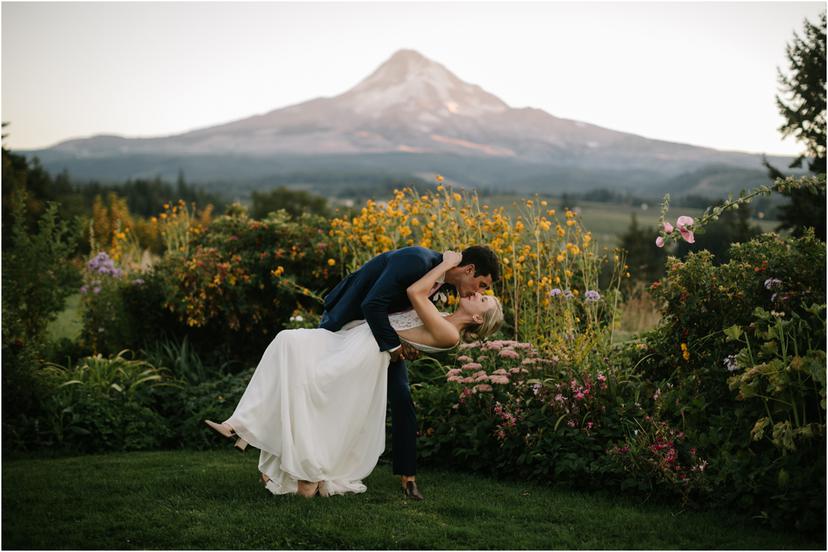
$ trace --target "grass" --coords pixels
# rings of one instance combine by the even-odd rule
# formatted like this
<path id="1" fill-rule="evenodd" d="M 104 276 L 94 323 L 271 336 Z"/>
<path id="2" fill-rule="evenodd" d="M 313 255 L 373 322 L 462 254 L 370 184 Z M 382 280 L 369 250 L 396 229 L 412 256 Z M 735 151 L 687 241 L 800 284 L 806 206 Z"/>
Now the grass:
<path id="1" fill-rule="evenodd" d="M 75 293 L 67 298 L 64 308 L 58 315 L 56 319 L 47 326 L 47 336 L 50 341 L 57 341 L 64 337 L 73 340 L 77 339 L 80 335 L 82 329 L 83 323 L 80 310 L 80 301 L 81 297 L 80 293 Z"/>
<path id="2" fill-rule="evenodd" d="M 22 458 L 2 462 L 2 544 L 5 549 L 528 549 L 822 549 L 826 540 L 760 528 L 750 520 L 728 512 L 681 512 L 677 506 L 641 504 L 629 498 L 557 490 L 538 485 L 490 479 L 470 474 L 431 469 L 421 470 L 419 477 L 426 502 L 404 501 L 388 466 L 381 463 L 367 481 L 367 494 L 308 500 L 293 496 L 272 496 L 256 483 L 258 454 L 225 450 L 124 453 L 61 458 Z"/>

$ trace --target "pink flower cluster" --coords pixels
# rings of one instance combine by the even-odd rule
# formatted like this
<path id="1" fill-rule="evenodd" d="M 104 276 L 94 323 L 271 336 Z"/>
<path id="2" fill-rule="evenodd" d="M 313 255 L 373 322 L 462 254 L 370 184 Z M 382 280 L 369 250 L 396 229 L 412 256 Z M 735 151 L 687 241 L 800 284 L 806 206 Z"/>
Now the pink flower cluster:
<path id="1" fill-rule="evenodd" d="M 693 231 L 689 228 L 694 224 L 694 218 L 687 216 L 679 216 L 676 222 L 676 226 L 683 239 L 687 242 L 692 244 L 695 240 Z M 666 234 L 672 234 L 674 227 L 668 222 L 663 222 L 663 229 Z M 660 236 L 656 240 L 656 245 L 660 248 L 665 245 L 664 237 Z"/>

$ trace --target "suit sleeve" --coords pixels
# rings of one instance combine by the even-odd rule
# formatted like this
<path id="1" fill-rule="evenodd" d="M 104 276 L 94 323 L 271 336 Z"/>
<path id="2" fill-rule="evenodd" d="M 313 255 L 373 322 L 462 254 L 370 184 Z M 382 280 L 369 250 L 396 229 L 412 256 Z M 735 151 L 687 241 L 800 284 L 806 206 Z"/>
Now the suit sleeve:
<path id="1" fill-rule="evenodd" d="M 389 314 L 388 310 L 392 300 L 407 288 L 412 283 L 428 271 L 426 259 L 413 255 L 397 255 L 389 259 L 388 264 L 370 290 L 361 304 L 363 314 L 378 344 L 381 351 L 389 351 L 399 346 L 400 342 L 398 335 L 392 328 L 388 318 Z"/>

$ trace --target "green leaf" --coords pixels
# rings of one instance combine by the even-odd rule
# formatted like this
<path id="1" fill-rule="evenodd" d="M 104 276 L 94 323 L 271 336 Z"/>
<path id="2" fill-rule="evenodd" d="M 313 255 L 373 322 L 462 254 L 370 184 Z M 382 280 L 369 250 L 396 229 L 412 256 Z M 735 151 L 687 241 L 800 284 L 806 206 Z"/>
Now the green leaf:
<path id="1" fill-rule="evenodd" d="M 735 324 L 728 328 L 724 329 L 724 333 L 727 337 L 727 341 L 738 341 L 743 333 L 743 332 L 740 326 Z"/>

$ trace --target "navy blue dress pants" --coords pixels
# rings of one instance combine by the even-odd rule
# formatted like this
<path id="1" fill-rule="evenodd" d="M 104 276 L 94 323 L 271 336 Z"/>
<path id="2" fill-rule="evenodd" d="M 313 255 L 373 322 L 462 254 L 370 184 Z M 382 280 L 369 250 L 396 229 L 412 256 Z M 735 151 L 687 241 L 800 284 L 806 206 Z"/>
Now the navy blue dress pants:
<path id="1" fill-rule="evenodd" d="M 416 475 L 416 445 L 417 421 L 409 384 L 405 359 L 389 364 L 387 395 L 391 410 L 392 432 L 392 458 L 393 474 L 398 475 Z"/>

